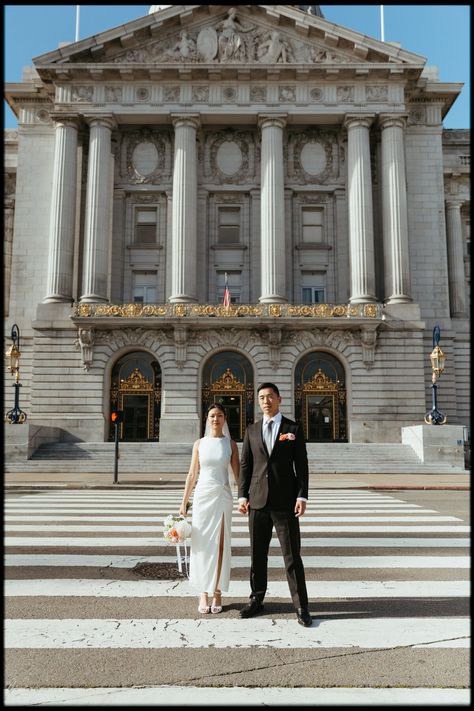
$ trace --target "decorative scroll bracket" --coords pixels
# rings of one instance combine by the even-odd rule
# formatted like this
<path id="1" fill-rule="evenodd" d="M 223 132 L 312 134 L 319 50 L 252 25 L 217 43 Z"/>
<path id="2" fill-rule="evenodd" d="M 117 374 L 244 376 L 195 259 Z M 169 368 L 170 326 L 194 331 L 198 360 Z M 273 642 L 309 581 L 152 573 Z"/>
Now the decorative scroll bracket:
<path id="1" fill-rule="evenodd" d="M 173 337 L 174 335 L 175 355 L 175 361 L 178 368 L 182 370 L 186 362 L 187 358 L 187 345 L 188 339 L 187 328 L 182 325 L 175 325 Z"/>
<path id="2" fill-rule="evenodd" d="M 93 362 L 93 348 L 95 340 L 95 334 L 93 329 L 78 328 L 78 337 L 75 342 L 76 349 L 80 347 L 81 351 L 82 361 L 84 370 L 88 372 L 91 367 Z"/>
<path id="3" fill-rule="evenodd" d="M 282 329 L 273 327 L 268 329 L 269 353 L 269 358 L 272 368 L 278 369 L 280 365 L 280 356 L 282 337 Z"/>
<path id="4" fill-rule="evenodd" d="M 374 366 L 376 343 L 377 345 L 377 327 L 362 327 L 360 330 L 360 341 L 362 349 L 362 359 L 366 369 L 370 369 Z"/>

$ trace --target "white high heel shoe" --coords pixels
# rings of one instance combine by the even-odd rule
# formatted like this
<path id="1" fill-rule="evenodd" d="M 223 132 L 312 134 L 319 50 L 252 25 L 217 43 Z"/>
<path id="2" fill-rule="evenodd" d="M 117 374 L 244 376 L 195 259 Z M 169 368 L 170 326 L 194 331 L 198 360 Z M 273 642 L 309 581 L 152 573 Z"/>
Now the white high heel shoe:
<path id="1" fill-rule="evenodd" d="M 209 606 L 208 601 L 208 594 L 206 593 L 202 593 L 199 601 L 198 612 L 201 614 L 209 614 L 211 611 L 211 606 Z M 205 599 L 205 604 L 203 604 L 203 603 Z"/>
<path id="2" fill-rule="evenodd" d="M 219 591 L 215 591 L 213 597 L 213 603 L 211 606 L 211 613 L 216 614 L 222 612 L 222 604 L 221 592 Z M 219 604 L 214 604 L 214 600 L 217 603 L 221 603 Z"/>

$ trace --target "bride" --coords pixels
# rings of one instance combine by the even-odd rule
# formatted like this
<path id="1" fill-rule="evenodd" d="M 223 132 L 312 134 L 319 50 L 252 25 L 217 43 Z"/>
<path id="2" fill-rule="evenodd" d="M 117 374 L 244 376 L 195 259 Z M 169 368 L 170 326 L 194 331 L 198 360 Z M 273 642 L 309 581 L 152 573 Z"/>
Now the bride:
<path id="1" fill-rule="evenodd" d="M 201 614 L 222 612 L 221 591 L 227 592 L 230 575 L 231 553 L 231 525 L 233 502 L 229 479 L 229 464 L 237 485 L 239 476 L 239 455 L 236 443 L 231 440 L 224 408 L 219 404 L 214 403 L 206 411 L 206 432 L 204 437 L 194 443 L 190 468 L 187 477 L 181 505 L 179 513 L 185 517 L 187 504 L 199 474 L 193 501 L 190 564 L 190 585 L 201 592 L 198 609 Z M 209 606 L 208 594 L 212 592 L 212 602 Z"/>

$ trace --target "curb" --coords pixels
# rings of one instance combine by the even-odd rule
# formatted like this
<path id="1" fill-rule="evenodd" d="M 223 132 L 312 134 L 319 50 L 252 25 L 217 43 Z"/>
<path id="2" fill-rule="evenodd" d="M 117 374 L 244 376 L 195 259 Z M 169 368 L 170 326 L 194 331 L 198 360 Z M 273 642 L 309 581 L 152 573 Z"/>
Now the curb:
<path id="1" fill-rule="evenodd" d="M 170 485 L 170 481 L 162 484 L 143 484 L 139 485 L 130 483 L 122 484 L 119 482 L 116 484 L 83 484 L 69 483 L 47 484 L 34 483 L 14 484 L 5 484 L 3 488 L 11 490 L 32 489 L 107 489 L 112 489 L 118 486 L 122 489 L 161 489 Z M 392 485 L 336 486 L 321 486 L 321 489 L 346 490 L 420 490 L 455 490 L 470 491 L 470 485 L 404 485 L 390 484 Z M 177 482 L 182 487 L 182 482 Z"/>

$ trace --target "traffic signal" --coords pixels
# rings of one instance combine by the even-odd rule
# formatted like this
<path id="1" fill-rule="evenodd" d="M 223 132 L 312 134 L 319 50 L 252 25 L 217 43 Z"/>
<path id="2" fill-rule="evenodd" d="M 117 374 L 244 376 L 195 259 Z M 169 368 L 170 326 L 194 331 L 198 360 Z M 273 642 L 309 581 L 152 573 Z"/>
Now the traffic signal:
<path id="1" fill-rule="evenodd" d="M 123 422 L 124 416 L 124 412 L 120 410 L 115 410 L 111 412 L 111 422 L 114 424 L 119 424 Z"/>

